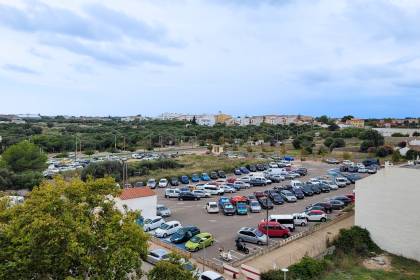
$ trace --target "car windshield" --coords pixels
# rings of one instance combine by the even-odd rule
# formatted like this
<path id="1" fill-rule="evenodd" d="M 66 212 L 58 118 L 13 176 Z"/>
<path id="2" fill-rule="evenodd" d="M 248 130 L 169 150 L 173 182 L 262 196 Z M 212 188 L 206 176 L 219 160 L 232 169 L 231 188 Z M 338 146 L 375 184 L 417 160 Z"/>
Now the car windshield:
<path id="1" fill-rule="evenodd" d="M 157 207 L 157 210 L 161 211 L 169 209 L 163 206 L 161 207 Z"/>
<path id="2" fill-rule="evenodd" d="M 242 203 L 238 203 L 237 206 L 237 207 L 241 209 L 245 209 L 246 207 L 246 205 Z"/>
<path id="3" fill-rule="evenodd" d="M 258 231 L 255 231 L 256 236 L 259 237 L 263 236 L 263 233 L 261 231 L 257 230 Z"/>
<path id="4" fill-rule="evenodd" d="M 252 206 L 256 207 L 254 206 L 260 206 L 258 202 L 251 202 L 251 206 Z"/>
<path id="5" fill-rule="evenodd" d="M 231 209 L 234 207 L 230 204 L 225 204 L 224 208 L 225 206 L 225 209 Z"/>
<path id="6" fill-rule="evenodd" d="M 197 236 L 195 236 L 191 238 L 190 241 L 194 243 L 199 243 L 201 240 L 201 238 Z"/>
<path id="7" fill-rule="evenodd" d="M 160 229 L 164 229 L 164 230 L 169 228 L 170 226 L 170 225 L 163 223 L 160 227 Z"/>
<path id="8" fill-rule="evenodd" d="M 211 203 L 210 208 L 217 208 L 217 205 L 213 204 L 212 205 Z"/>
<path id="9" fill-rule="evenodd" d="M 151 219 L 147 219 L 143 222 L 146 224 L 148 224 L 152 222 L 152 220 Z"/>

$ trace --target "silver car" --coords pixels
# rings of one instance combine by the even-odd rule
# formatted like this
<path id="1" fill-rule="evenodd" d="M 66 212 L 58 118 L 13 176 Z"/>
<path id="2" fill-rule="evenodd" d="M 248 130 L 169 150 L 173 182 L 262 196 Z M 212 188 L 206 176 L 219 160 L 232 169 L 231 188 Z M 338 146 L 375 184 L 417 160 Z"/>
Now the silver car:
<path id="1" fill-rule="evenodd" d="M 261 207 L 260 203 L 256 200 L 252 200 L 249 202 L 250 212 L 253 213 L 257 213 L 261 212 Z"/>
<path id="2" fill-rule="evenodd" d="M 267 236 L 258 230 L 259 229 L 248 227 L 243 227 L 238 231 L 237 235 L 237 239 L 241 241 L 247 242 L 254 243 L 258 245 L 266 244 L 267 242 Z"/>
<path id="3" fill-rule="evenodd" d="M 164 249 L 156 249 L 150 251 L 147 256 L 146 261 L 152 264 L 155 264 L 159 262 L 160 261 L 169 259 L 170 255 L 170 252 Z"/>
<path id="4" fill-rule="evenodd" d="M 157 216 L 166 217 L 172 216 L 171 215 L 171 210 L 165 206 L 163 205 L 157 205 Z"/>
<path id="5" fill-rule="evenodd" d="M 291 192 L 287 190 L 282 190 L 280 193 L 281 196 L 285 201 L 290 202 L 296 202 L 297 200 L 296 196 Z"/>

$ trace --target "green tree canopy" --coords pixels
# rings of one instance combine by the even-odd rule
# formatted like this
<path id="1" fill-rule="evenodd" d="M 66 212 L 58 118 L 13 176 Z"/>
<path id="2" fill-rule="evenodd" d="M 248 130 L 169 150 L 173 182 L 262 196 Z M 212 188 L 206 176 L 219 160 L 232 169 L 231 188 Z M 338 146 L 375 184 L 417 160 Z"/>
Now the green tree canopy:
<path id="1" fill-rule="evenodd" d="M 40 151 L 39 147 L 32 143 L 25 140 L 21 142 L 11 146 L 3 153 L 2 157 L 6 164 L 9 169 L 15 172 L 36 171 L 42 171 L 46 166 L 47 156 Z"/>
<path id="2" fill-rule="evenodd" d="M 198 279 L 191 272 L 185 269 L 182 265 L 180 261 L 180 257 L 175 255 L 171 255 L 171 257 L 167 260 L 158 262 L 154 267 L 148 274 L 148 280 L 161 280 L 163 279 L 168 280 L 191 280 Z"/>
<path id="3" fill-rule="evenodd" d="M 41 186 L 34 189 L 23 204 L 12 207 L 0 212 L 0 279 L 124 279 L 128 273 L 134 272 L 141 277 L 141 258 L 146 257 L 147 247 L 147 236 L 135 222 L 139 214 L 131 212 L 125 215 L 115 209 L 113 199 L 107 199 L 107 194 L 118 195 L 118 190 L 113 179 L 109 178 L 84 182 L 77 180 L 67 182 L 59 178 L 51 182 L 44 182 Z"/>

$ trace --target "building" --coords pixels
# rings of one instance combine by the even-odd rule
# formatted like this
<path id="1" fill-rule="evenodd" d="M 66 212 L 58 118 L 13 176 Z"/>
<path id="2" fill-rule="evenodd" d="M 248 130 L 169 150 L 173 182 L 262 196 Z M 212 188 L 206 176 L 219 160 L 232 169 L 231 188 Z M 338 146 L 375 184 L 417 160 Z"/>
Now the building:
<path id="1" fill-rule="evenodd" d="M 119 197 L 115 199 L 116 205 L 120 211 L 125 211 L 125 206 L 129 210 L 135 211 L 139 210 L 144 218 L 156 216 L 157 197 L 154 191 L 147 187 L 139 187 L 137 188 L 127 188 L 123 189 Z"/>
<path id="2" fill-rule="evenodd" d="M 197 115 L 196 118 L 196 123 L 199 125 L 207 126 L 211 126 L 215 125 L 216 121 L 215 120 L 215 116 L 213 115 Z"/>
<path id="3" fill-rule="evenodd" d="M 264 121 L 264 116 L 254 116 L 250 118 L 250 125 L 254 125 L 257 126 L 261 125 Z"/>
<path id="4" fill-rule="evenodd" d="M 348 121 L 347 119 L 346 124 L 352 127 L 360 128 L 364 128 L 365 125 L 365 121 L 362 119 L 358 119 L 354 118 L 349 120 Z"/>
<path id="5" fill-rule="evenodd" d="M 416 139 L 409 141 L 407 146 L 411 149 L 414 150 L 415 150 L 420 152 L 420 140 Z M 419 179 L 420 181 L 420 178 Z"/>
<path id="6" fill-rule="evenodd" d="M 225 124 L 229 122 L 232 118 L 232 116 L 227 114 L 222 114 L 224 113 L 219 112 L 219 114 L 217 114 L 213 117 L 215 117 L 215 123 L 221 124 Z"/>
<path id="7" fill-rule="evenodd" d="M 420 244 L 419 240 L 420 226 L 420 205 L 417 200 L 420 195 L 420 169 L 395 167 L 387 166 L 376 174 L 357 181 L 355 190 L 356 194 L 355 224 L 370 231 L 373 240 L 380 248 L 391 253 L 420 261 Z"/>

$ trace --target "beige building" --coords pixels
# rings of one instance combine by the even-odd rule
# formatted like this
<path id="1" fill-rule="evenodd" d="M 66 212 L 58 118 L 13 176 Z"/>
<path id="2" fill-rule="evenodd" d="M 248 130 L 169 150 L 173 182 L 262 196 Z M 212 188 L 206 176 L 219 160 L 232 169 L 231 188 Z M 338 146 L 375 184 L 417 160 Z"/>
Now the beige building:
<path id="1" fill-rule="evenodd" d="M 420 169 L 394 167 L 390 166 L 380 170 L 377 174 L 367 177 L 356 182 L 356 203 L 355 224 L 368 230 L 371 234 L 372 238 L 378 245 L 382 249 L 391 253 L 420 261 L 420 205 L 419 201 L 420 193 Z"/>

